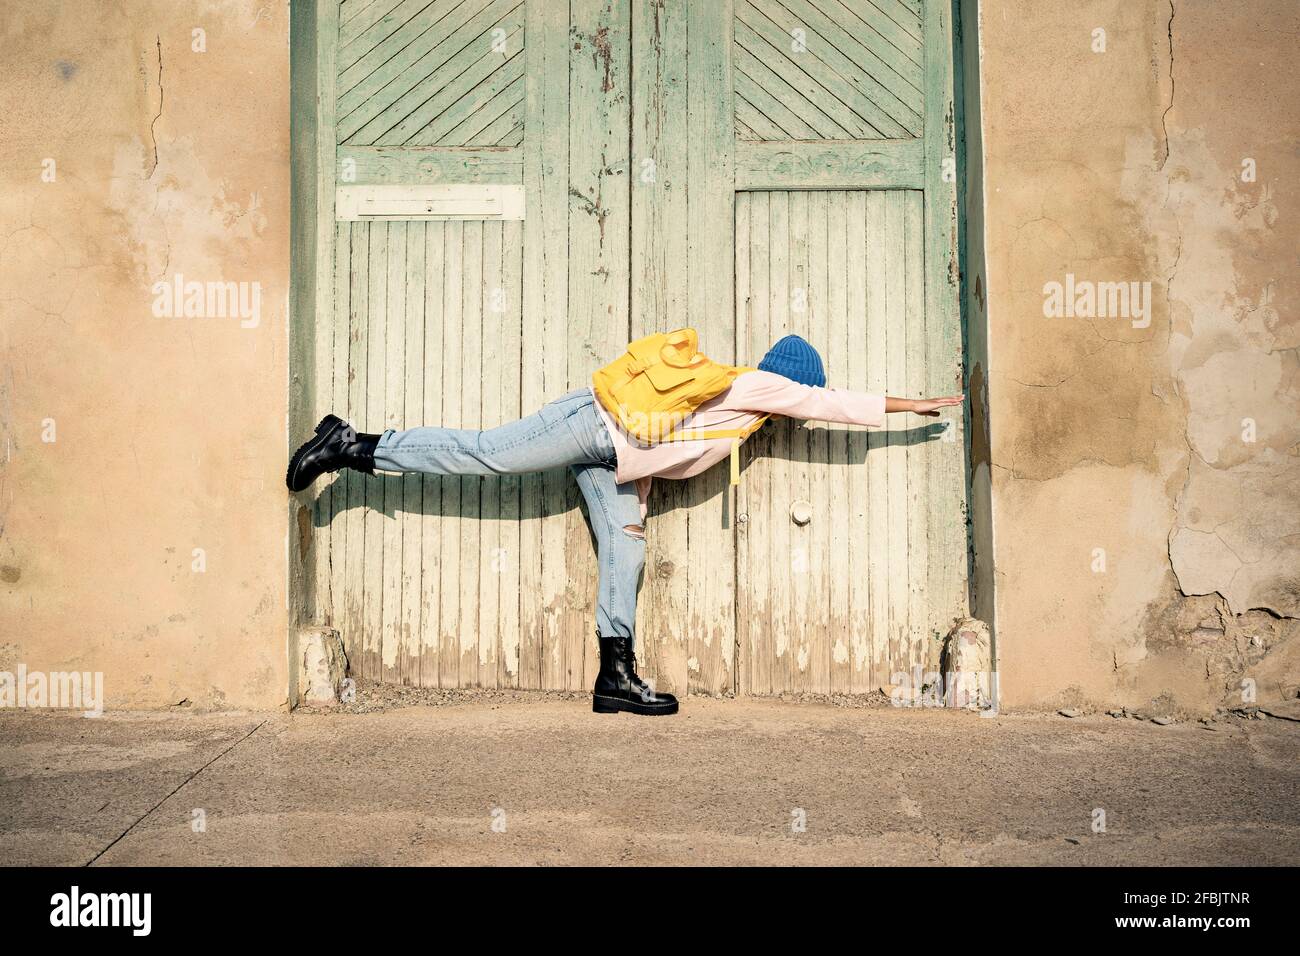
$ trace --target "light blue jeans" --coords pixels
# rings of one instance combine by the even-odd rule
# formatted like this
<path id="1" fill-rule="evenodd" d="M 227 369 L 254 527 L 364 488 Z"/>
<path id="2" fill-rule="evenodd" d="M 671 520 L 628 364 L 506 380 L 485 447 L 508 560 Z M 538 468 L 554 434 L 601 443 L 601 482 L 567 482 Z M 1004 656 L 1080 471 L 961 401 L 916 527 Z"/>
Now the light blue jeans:
<path id="1" fill-rule="evenodd" d="M 590 391 L 584 387 L 562 396 L 528 417 L 485 431 L 422 426 L 402 431 L 385 430 L 373 455 L 376 469 L 394 472 L 414 472 L 444 476 L 522 474 L 569 466 L 587 503 L 591 525 L 597 542 L 598 572 L 597 630 L 600 636 L 634 639 L 637 592 L 645 560 L 645 543 L 639 501 L 634 482 L 618 483 L 615 479 L 615 448 Z"/>

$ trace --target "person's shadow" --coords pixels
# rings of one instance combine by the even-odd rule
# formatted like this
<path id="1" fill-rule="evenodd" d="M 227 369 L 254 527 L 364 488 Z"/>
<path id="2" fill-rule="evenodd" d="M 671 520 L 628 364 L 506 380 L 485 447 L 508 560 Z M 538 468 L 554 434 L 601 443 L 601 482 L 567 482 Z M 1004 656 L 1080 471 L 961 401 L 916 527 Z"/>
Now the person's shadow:
<path id="1" fill-rule="evenodd" d="M 582 506 L 581 496 L 566 467 L 527 475 L 498 476 L 366 475 L 344 470 L 331 483 L 321 486 L 311 507 L 313 527 L 324 528 L 350 511 L 367 508 L 394 520 L 399 513 L 472 519 L 523 520 L 551 516 Z M 908 429 L 863 431 L 821 426 L 805 428 L 801 421 L 775 416 L 745 442 L 742 453 L 742 478 L 761 459 L 779 458 L 800 464 L 862 466 L 870 454 L 883 452 L 887 447 L 914 446 L 941 440 L 952 423 L 939 421 Z M 723 494 L 723 526 L 731 525 L 728 465 L 725 459 L 704 473 L 683 481 L 657 480 L 649 502 L 650 515 L 663 514 L 684 507 L 694 507 Z M 663 485 L 678 486 L 666 494 Z"/>

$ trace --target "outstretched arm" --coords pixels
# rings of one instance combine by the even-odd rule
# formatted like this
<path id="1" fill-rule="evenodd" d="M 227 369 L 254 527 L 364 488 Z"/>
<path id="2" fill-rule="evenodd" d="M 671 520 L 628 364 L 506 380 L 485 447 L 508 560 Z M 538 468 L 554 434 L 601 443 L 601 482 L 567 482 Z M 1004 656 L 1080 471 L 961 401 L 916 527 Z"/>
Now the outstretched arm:
<path id="1" fill-rule="evenodd" d="M 930 417 L 938 417 L 940 408 L 961 405 L 964 401 L 964 395 L 936 398 L 912 399 L 903 399 L 886 396 L 885 401 L 885 409 L 886 413 L 901 412 L 912 412 L 919 415 Z"/>
<path id="2" fill-rule="evenodd" d="M 763 412 L 800 419 L 883 427 L 886 412 L 911 412 L 928 417 L 937 417 L 941 408 L 962 404 L 964 396 L 917 399 L 903 399 L 841 389 L 803 385 L 771 372 L 755 371 L 740 375 L 722 401 L 725 407 Z"/>

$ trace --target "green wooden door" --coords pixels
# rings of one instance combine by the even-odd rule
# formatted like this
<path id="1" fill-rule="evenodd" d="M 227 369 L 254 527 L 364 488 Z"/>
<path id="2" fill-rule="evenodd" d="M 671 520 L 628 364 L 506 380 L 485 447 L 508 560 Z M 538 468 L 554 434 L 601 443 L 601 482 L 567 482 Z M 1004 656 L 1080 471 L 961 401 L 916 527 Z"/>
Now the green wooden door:
<path id="1" fill-rule="evenodd" d="M 950 8 L 892 0 L 320 0 L 321 115 L 336 152 L 319 190 L 334 266 L 332 296 L 318 316 L 317 404 L 372 430 L 425 423 L 484 428 L 526 413 L 576 385 L 636 335 L 693 324 L 713 357 L 755 363 L 773 339 L 793 330 L 822 349 L 833 385 L 908 393 L 952 391 L 960 382 L 952 182 L 941 175 L 951 154 Z M 658 482 L 652 501 L 640 627 L 646 669 L 665 689 L 710 692 L 867 691 L 927 654 L 929 633 L 964 607 L 963 444 L 954 427 L 945 441 L 781 422 L 750 441 L 740 494 L 728 490 L 725 468 L 685 483 Z M 594 673 L 594 557 L 573 482 L 561 472 L 517 478 L 338 477 L 316 503 L 315 617 L 341 628 L 357 673 L 426 686 L 587 688 Z M 521 214 L 474 213 L 464 187 L 521 191 Z M 408 216 L 399 209 L 465 200 L 459 216 Z M 378 216 L 373 186 L 397 189 L 399 205 Z M 807 502 L 812 520 L 792 524 L 792 503 Z"/>

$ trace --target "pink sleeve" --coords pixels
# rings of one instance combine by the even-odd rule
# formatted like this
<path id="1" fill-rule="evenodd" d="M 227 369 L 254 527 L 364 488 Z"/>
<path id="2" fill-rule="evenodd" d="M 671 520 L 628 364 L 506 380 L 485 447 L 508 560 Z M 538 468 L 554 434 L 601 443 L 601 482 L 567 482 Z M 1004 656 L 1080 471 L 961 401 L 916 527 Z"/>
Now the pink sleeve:
<path id="1" fill-rule="evenodd" d="M 885 396 L 839 389 L 803 385 L 777 374 L 763 371 L 754 371 L 739 375 L 724 399 L 727 408 L 778 414 L 793 418 L 880 427 L 884 425 Z"/>
<path id="2" fill-rule="evenodd" d="M 648 515 L 648 497 L 652 482 L 652 477 L 648 476 L 636 479 L 635 480 L 636 487 L 640 504 L 640 512 L 643 525 Z"/>

